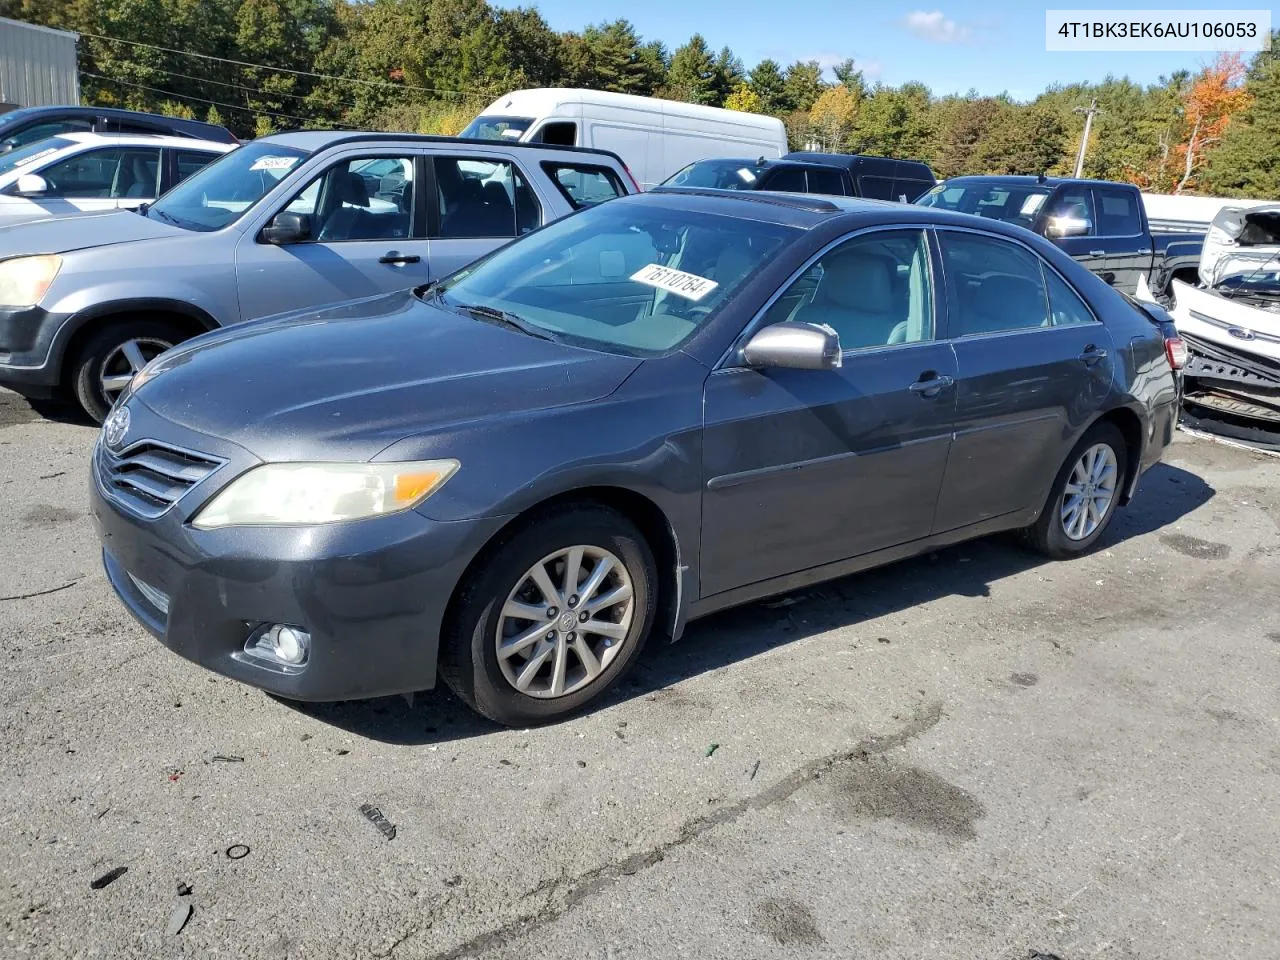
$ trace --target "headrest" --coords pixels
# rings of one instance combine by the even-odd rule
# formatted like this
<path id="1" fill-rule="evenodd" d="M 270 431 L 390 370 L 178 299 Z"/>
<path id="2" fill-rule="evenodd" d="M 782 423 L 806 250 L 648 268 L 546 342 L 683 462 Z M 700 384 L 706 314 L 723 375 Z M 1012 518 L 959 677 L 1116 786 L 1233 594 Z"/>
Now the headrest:
<path id="1" fill-rule="evenodd" d="M 357 173 L 349 172 L 341 182 L 341 199 L 343 203 L 349 204 L 359 207 L 368 207 L 370 202 L 367 184 L 363 177 Z"/>
<path id="2" fill-rule="evenodd" d="M 885 260 L 865 253 L 849 252 L 824 260 L 824 272 L 819 291 L 821 298 L 832 304 L 869 313 L 888 313 L 892 307 L 891 279 L 889 267 Z"/>

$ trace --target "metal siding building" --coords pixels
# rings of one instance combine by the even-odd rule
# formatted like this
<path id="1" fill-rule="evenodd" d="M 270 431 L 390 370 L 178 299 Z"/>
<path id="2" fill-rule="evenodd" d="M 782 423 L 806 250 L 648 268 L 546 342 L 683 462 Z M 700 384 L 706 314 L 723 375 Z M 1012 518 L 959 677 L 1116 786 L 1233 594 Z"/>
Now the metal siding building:
<path id="1" fill-rule="evenodd" d="M 77 34 L 0 17 L 0 103 L 22 107 L 48 105 L 79 105 L 79 88 L 76 44 Z"/>

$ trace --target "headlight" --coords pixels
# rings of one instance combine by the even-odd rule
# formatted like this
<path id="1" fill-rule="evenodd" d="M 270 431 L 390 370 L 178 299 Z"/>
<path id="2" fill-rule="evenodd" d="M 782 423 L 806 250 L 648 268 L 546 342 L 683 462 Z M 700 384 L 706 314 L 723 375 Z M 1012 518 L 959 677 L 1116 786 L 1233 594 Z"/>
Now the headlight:
<path id="1" fill-rule="evenodd" d="M 236 525 L 311 525 L 371 517 L 410 509 L 439 489 L 460 466 L 454 459 L 412 462 L 357 464 L 335 463 L 269 463 L 252 469 L 233 481 L 195 516 L 193 525 L 204 530 Z"/>
<path id="2" fill-rule="evenodd" d="M 40 302 L 59 271 L 63 260 L 57 254 L 14 258 L 0 262 L 0 306 L 13 307 L 30 307 Z"/>

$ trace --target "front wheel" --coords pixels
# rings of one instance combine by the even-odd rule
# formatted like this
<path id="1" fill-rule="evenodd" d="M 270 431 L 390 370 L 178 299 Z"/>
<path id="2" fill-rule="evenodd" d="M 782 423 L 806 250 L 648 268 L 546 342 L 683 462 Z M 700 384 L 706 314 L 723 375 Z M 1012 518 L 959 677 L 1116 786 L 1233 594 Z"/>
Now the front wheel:
<path id="1" fill-rule="evenodd" d="M 177 325 L 164 320 L 143 319 L 115 323 L 94 334 L 77 353 L 72 368 L 74 392 L 80 405 L 95 422 L 102 423 L 116 399 L 138 372 L 152 359 L 186 338 L 184 331 Z"/>
<path id="2" fill-rule="evenodd" d="M 1041 552 L 1055 559 L 1065 559 L 1085 553 L 1100 539 L 1111 521 L 1118 506 L 1127 469 L 1127 447 L 1122 434 L 1113 424 L 1105 422 L 1092 426 L 1070 452 L 1056 478 L 1039 520 L 1027 532 L 1031 543 Z"/>
<path id="3" fill-rule="evenodd" d="M 461 699 L 484 716 L 511 727 L 560 720 L 600 697 L 635 661 L 651 629 L 656 602 L 656 571 L 651 549 L 634 524 L 612 509 L 591 504 L 561 507 L 521 529 L 469 572 L 441 641 L 440 675 Z"/>

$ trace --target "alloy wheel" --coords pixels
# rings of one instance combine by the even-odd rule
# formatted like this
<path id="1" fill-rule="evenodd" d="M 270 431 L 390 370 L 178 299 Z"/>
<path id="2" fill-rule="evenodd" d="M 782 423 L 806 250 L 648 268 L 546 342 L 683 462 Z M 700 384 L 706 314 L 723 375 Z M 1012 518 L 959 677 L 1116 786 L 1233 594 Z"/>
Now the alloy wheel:
<path id="1" fill-rule="evenodd" d="M 619 655 L 630 631 L 636 608 L 632 579 L 622 561 L 610 551 L 597 546 L 575 545 L 547 555 L 523 574 L 503 605 L 496 633 L 497 659 L 505 680 L 517 691 L 533 698 L 551 699 L 574 693 L 597 679 Z"/>
<path id="2" fill-rule="evenodd" d="M 1108 515 L 1114 500 L 1118 478 L 1118 464 L 1115 452 L 1109 444 L 1097 443 L 1085 450 L 1074 466 L 1065 484 L 1060 511 L 1060 520 L 1064 534 L 1073 541 L 1085 540 L 1096 532 Z"/>
<path id="3" fill-rule="evenodd" d="M 130 382 L 150 361 L 171 347 L 170 343 L 154 338 L 133 338 L 125 341 L 109 352 L 103 361 L 98 381 L 105 399 L 110 406 Z"/>

